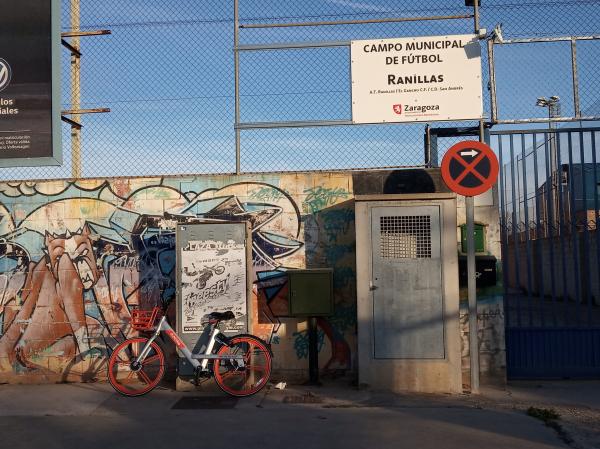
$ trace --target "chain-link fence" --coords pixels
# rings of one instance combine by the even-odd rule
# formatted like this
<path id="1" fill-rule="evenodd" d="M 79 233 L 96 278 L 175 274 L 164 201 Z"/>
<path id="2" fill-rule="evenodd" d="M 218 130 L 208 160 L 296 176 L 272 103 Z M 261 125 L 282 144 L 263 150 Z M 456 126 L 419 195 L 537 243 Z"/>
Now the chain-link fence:
<path id="1" fill-rule="evenodd" d="M 81 69 L 80 83 L 72 90 L 72 55 L 63 48 L 63 109 L 110 108 L 110 112 L 72 116 L 81 123 L 81 177 L 161 175 L 199 173 L 233 173 L 236 169 L 234 38 L 234 1 L 212 0 L 129 0 L 62 0 L 62 32 L 74 31 L 79 17 L 81 31 L 110 30 L 111 34 L 79 37 Z M 262 24 L 284 24 L 294 22 L 363 21 L 393 18 L 470 15 L 474 8 L 464 6 L 464 0 L 411 2 L 403 0 L 313 0 L 286 3 L 280 0 L 239 0 L 240 45 L 300 42 L 317 42 L 473 33 L 473 19 L 253 28 Z M 348 46 L 239 52 L 240 122 L 326 121 L 351 120 L 351 101 Z M 396 124 L 258 129 L 240 130 L 240 167 L 241 172 L 316 170 L 411 166 L 424 165 L 424 124 Z M 548 112 L 534 106 L 536 97 L 557 95 L 563 98 L 563 116 L 572 113 L 570 59 L 568 42 L 514 46 L 496 46 L 496 76 L 499 111 L 504 118 L 541 117 Z M 512 2 L 508 0 L 487 1 L 481 6 L 481 26 L 490 30 L 500 22 L 505 39 L 522 37 L 588 35 L 599 33 L 600 0 Z M 600 113 L 598 66 L 600 41 L 585 41 L 578 46 L 579 93 L 582 111 Z M 63 166 L 0 170 L 1 179 L 69 178 L 72 174 L 73 139 L 70 126 L 63 125 Z M 484 111 L 490 116 L 486 45 L 482 45 L 482 62 L 484 77 Z M 474 122 L 444 123 L 435 126 L 477 126 Z M 80 91 L 80 104 L 73 94 Z M 76 38 L 67 38 L 71 44 L 77 44 Z"/>

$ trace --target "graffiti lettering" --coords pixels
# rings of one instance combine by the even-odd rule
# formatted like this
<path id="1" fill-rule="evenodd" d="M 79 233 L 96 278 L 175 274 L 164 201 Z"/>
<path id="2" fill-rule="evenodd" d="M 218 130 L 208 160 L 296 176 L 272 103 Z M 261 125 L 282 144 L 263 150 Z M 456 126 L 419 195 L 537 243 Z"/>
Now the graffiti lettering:
<path id="1" fill-rule="evenodd" d="M 243 245 L 236 242 L 232 240 L 226 242 L 220 241 L 211 241 L 207 240 L 205 241 L 189 241 L 186 247 L 182 248 L 182 251 L 198 251 L 208 249 L 238 249 L 243 248 Z"/>
<path id="2" fill-rule="evenodd" d="M 253 199 L 262 201 L 267 202 L 274 202 L 286 198 L 282 192 L 271 187 L 265 186 L 254 190 L 250 192 L 250 197 Z"/>
<path id="3" fill-rule="evenodd" d="M 349 192 L 342 188 L 326 188 L 319 186 L 311 189 L 307 189 L 303 192 L 307 195 L 303 205 L 304 212 L 313 214 L 327 207 L 337 203 L 341 199 L 349 198 Z"/>
<path id="4" fill-rule="evenodd" d="M 114 260 L 111 265 L 115 268 L 132 268 L 136 270 L 136 271 L 140 271 L 140 262 L 139 257 L 121 256 Z"/>
<path id="5" fill-rule="evenodd" d="M 299 359 L 308 358 L 309 346 L 309 336 L 307 331 L 303 331 L 301 332 L 294 332 L 292 337 L 295 337 L 294 344 L 294 348 L 296 352 L 296 355 Z M 325 344 L 325 334 L 322 330 L 318 330 L 317 335 L 318 351 L 321 351 Z"/>
<path id="6" fill-rule="evenodd" d="M 343 235 L 349 231 L 351 223 L 354 222 L 355 218 L 354 210 L 349 208 L 343 208 L 341 209 L 333 209 L 319 212 L 318 217 L 322 221 L 324 230 L 329 241 L 332 242 L 336 242 L 339 235 Z"/>

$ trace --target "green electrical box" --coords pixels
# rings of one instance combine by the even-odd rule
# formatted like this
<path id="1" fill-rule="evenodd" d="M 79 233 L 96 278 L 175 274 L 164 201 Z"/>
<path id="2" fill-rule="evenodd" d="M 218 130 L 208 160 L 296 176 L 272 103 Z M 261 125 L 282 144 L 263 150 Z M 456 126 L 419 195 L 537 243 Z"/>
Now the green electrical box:
<path id="1" fill-rule="evenodd" d="M 288 293 L 290 316 L 298 317 L 303 316 L 328 316 L 333 315 L 333 269 L 298 269 L 298 270 L 288 270 Z"/>
<path id="2" fill-rule="evenodd" d="M 481 224 L 474 224 L 474 234 L 475 252 L 480 253 L 485 252 L 485 226 Z M 466 239 L 467 235 L 466 228 L 466 224 L 461 225 L 461 249 L 462 253 L 467 253 L 467 244 Z"/>

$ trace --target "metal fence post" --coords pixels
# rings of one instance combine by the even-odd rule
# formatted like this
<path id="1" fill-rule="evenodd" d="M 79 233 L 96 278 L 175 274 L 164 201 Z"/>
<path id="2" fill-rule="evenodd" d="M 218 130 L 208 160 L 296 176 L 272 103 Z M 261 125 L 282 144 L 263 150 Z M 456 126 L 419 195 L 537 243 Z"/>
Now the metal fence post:
<path id="1" fill-rule="evenodd" d="M 234 0 L 234 67 L 235 89 L 235 141 L 236 163 L 236 174 L 241 174 L 241 157 L 240 130 L 238 126 L 240 122 L 240 94 L 239 71 L 239 0 Z"/>
<path id="2" fill-rule="evenodd" d="M 581 115 L 580 103 L 579 94 L 579 82 L 578 71 L 576 39 L 572 37 L 571 44 L 572 72 L 573 93 L 574 109 L 575 117 L 580 117 Z"/>
<path id="3" fill-rule="evenodd" d="M 494 124 L 496 123 L 498 115 L 497 104 L 496 81 L 495 71 L 494 52 L 494 43 L 491 39 L 487 41 L 488 51 L 488 63 L 489 81 L 490 99 L 491 119 L 491 123 Z"/>
<path id="4" fill-rule="evenodd" d="M 474 33 L 479 35 L 480 25 L 479 4 L 479 0 L 474 0 L 473 4 L 474 12 Z"/>

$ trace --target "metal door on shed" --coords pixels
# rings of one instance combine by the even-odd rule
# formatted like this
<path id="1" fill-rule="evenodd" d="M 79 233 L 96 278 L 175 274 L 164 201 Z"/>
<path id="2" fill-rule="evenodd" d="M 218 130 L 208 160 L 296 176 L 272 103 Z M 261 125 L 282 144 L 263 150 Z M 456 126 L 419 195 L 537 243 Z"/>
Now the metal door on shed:
<path id="1" fill-rule="evenodd" d="M 445 359 L 444 330 L 444 312 L 442 278 L 440 208 L 438 205 L 375 207 L 371 209 L 372 264 L 373 324 L 373 355 L 375 359 Z"/>
<path id="2" fill-rule="evenodd" d="M 179 224 L 176 231 L 177 251 L 177 332 L 193 353 L 201 350 L 204 343 L 202 317 L 211 312 L 222 312 L 229 310 L 234 312 L 237 319 L 221 323 L 224 333 L 232 335 L 248 331 L 249 304 L 247 300 L 249 296 L 249 276 L 251 249 L 247 246 L 250 241 L 248 223 L 233 223 Z M 193 369 L 186 359 L 179 358 L 179 375 L 193 375 Z"/>

